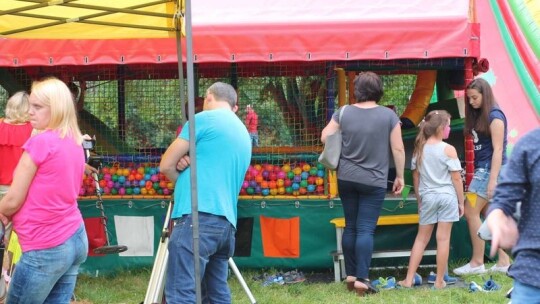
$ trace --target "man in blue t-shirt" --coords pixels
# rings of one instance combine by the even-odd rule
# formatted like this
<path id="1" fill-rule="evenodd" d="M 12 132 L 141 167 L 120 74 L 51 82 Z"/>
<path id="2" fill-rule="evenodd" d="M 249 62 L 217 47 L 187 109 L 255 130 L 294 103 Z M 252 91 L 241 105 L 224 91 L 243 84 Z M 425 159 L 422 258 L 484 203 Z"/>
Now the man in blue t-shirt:
<path id="1" fill-rule="evenodd" d="M 195 115 L 196 169 L 197 199 L 198 203 L 201 283 L 203 299 L 210 303 L 231 303 L 231 295 L 227 284 L 228 268 L 228 259 L 234 254 L 237 217 L 237 199 L 243 180 L 251 159 L 251 141 L 246 127 L 234 112 L 237 107 L 237 95 L 233 87 L 224 83 L 216 82 L 207 89 L 202 112 Z M 189 122 L 187 122 L 178 137 L 169 147 L 163 156 L 159 168 L 175 185 L 174 199 L 175 203 L 171 217 L 175 224 L 168 247 L 169 257 L 166 277 L 165 296 L 167 303 L 192 303 L 196 302 L 193 244 L 193 233 L 191 199 L 191 182 L 189 160 L 186 156 L 189 151 L 190 140 L 189 135 Z"/>

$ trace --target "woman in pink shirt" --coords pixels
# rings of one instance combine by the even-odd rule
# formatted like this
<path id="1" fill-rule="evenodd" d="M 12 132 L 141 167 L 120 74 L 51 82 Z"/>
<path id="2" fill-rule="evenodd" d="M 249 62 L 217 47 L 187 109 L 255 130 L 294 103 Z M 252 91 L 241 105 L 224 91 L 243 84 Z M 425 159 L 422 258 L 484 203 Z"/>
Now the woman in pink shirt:
<path id="1" fill-rule="evenodd" d="M 79 266 L 87 259 L 88 243 L 82 216 L 77 205 L 78 192 L 81 186 L 85 162 L 82 146 L 82 135 L 78 126 L 76 113 L 71 93 L 65 83 L 55 78 L 49 78 L 33 84 L 30 99 L 30 108 L 29 112 L 31 125 L 40 132 L 28 140 L 23 147 L 24 151 L 16 168 L 10 190 L 0 202 L 0 217 L 5 224 L 11 218 L 23 252 L 22 256 L 13 275 L 7 297 L 7 303 L 69 303 L 75 287 Z"/>

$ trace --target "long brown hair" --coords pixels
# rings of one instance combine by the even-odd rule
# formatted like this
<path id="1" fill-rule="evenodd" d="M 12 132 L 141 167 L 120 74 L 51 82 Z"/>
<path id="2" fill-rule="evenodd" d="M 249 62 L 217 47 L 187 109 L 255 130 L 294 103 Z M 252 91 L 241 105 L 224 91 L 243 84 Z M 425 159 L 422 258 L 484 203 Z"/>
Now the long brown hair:
<path id="1" fill-rule="evenodd" d="M 482 103 L 480 109 L 475 109 L 470 105 L 469 97 L 465 94 L 465 112 L 466 114 L 465 119 L 464 134 L 467 135 L 472 134 L 473 128 L 476 132 L 490 137 L 490 123 L 489 116 L 493 107 L 498 106 L 491 87 L 487 81 L 481 78 L 477 78 L 468 85 L 466 89 L 476 89 L 482 96 Z"/>
<path id="2" fill-rule="evenodd" d="M 422 162 L 423 150 L 425 144 L 427 140 L 448 125 L 451 118 L 451 116 L 447 111 L 443 110 L 434 110 L 429 112 L 419 126 L 419 130 L 417 136 L 415 140 L 415 146 L 413 154 L 413 157 L 416 157 L 416 167 L 420 168 Z"/>

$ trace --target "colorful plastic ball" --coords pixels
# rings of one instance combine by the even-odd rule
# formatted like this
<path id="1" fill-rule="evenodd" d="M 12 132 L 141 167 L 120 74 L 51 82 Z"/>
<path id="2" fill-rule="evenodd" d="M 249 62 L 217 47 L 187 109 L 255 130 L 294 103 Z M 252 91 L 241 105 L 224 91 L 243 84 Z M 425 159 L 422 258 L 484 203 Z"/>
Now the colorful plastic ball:
<path id="1" fill-rule="evenodd" d="M 157 194 L 159 195 L 163 195 L 164 193 L 163 194 L 163 189 L 160 188 L 156 190 Z"/>
<path id="2" fill-rule="evenodd" d="M 320 177 L 324 177 L 325 175 L 325 171 L 323 170 L 318 170 L 317 172 L 317 176 Z"/>
<path id="3" fill-rule="evenodd" d="M 249 186 L 246 190 L 247 194 L 249 195 L 253 195 L 254 193 L 254 188 L 250 187 Z"/>
<path id="4" fill-rule="evenodd" d="M 313 167 L 309 170 L 309 174 L 312 176 L 316 176 L 318 171 L 319 170 L 315 167 Z"/>
<path id="5" fill-rule="evenodd" d="M 324 183 L 324 179 L 321 177 L 317 177 L 316 180 L 315 184 L 318 185 L 323 185 Z"/>
<path id="6" fill-rule="evenodd" d="M 269 188 L 268 182 L 267 181 L 263 181 L 260 183 L 260 187 L 263 188 Z"/>
<path id="7" fill-rule="evenodd" d="M 141 189 L 138 187 L 134 187 L 133 190 L 133 194 L 137 195 L 141 193 Z"/>
<path id="8" fill-rule="evenodd" d="M 160 189 L 160 187 L 159 182 L 155 182 L 152 184 L 152 188 L 156 190 Z"/>
<path id="9" fill-rule="evenodd" d="M 309 173 L 307 172 L 302 172 L 301 175 L 302 180 L 307 180 L 309 176 Z"/>
<path id="10" fill-rule="evenodd" d="M 277 190 L 279 195 L 285 194 L 286 190 L 285 191 L 285 187 L 279 187 Z"/>
<path id="11" fill-rule="evenodd" d="M 296 167 L 293 169 L 293 173 L 296 175 L 300 175 L 302 173 L 302 169 L 300 167 Z"/>
<path id="12" fill-rule="evenodd" d="M 292 181 L 289 179 L 285 179 L 284 182 L 284 186 L 287 187 L 291 186 L 292 185 Z"/>
<path id="13" fill-rule="evenodd" d="M 311 168 L 312 167 L 308 164 L 304 164 L 302 167 L 302 170 L 305 172 L 309 172 Z"/>
<path id="14" fill-rule="evenodd" d="M 283 179 L 278 179 L 276 182 L 277 187 L 283 187 L 285 183 Z"/>
<path id="15" fill-rule="evenodd" d="M 151 168 L 149 171 L 150 176 L 151 175 L 154 175 L 158 172 L 155 168 Z"/>
<path id="16" fill-rule="evenodd" d="M 143 195 L 147 195 L 148 194 L 148 190 L 145 188 L 140 188 L 140 194 Z"/>
<path id="17" fill-rule="evenodd" d="M 144 180 L 148 181 L 149 180 L 151 179 L 151 175 L 149 174 L 145 174 L 144 176 Z"/>
<path id="18" fill-rule="evenodd" d="M 112 188 L 110 192 L 112 196 L 113 195 L 117 195 L 118 194 L 118 190 L 116 188 Z"/>
<path id="19" fill-rule="evenodd" d="M 122 175 L 123 176 L 119 176 L 118 178 L 118 182 L 122 184 L 125 183 L 126 179 L 126 177 Z"/>
<path id="20" fill-rule="evenodd" d="M 150 181 L 146 181 L 145 184 L 145 188 L 148 190 L 152 189 L 153 185 L 154 184 Z"/>
<path id="21" fill-rule="evenodd" d="M 324 164 L 323 166 L 321 163 L 317 163 L 317 169 L 320 170 L 325 170 Z"/>
<path id="22" fill-rule="evenodd" d="M 265 170 L 269 172 L 272 172 L 274 169 L 274 165 L 270 164 L 266 164 L 264 167 Z"/>
<path id="23" fill-rule="evenodd" d="M 299 175 L 295 175 L 293 179 L 293 182 L 298 183 L 302 180 L 301 176 Z"/>
<path id="24" fill-rule="evenodd" d="M 128 180 L 126 180 L 124 184 L 125 187 L 128 188 L 126 187 L 131 187 L 132 186 L 132 182 L 131 182 Z"/>
<path id="25" fill-rule="evenodd" d="M 295 175 L 294 172 L 290 171 L 288 171 L 287 174 L 287 178 L 289 179 L 293 179 Z"/>
<path id="26" fill-rule="evenodd" d="M 259 164 L 257 164 L 253 166 L 255 170 L 259 171 L 260 172 L 262 168 L 263 167 Z"/>
<path id="27" fill-rule="evenodd" d="M 294 192 L 295 191 L 299 189 L 300 187 L 299 183 L 296 183 L 296 182 L 292 184 L 292 188 Z"/>
<path id="28" fill-rule="evenodd" d="M 146 172 L 145 171 L 144 167 L 138 167 L 137 170 L 138 173 L 142 175 Z"/>
<path id="29" fill-rule="evenodd" d="M 286 177 L 286 172 L 282 171 L 280 171 L 276 173 L 277 177 L 277 179 L 285 179 Z"/>
<path id="30" fill-rule="evenodd" d="M 242 184 L 242 188 L 244 189 L 248 187 L 249 186 L 249 182 L 246 180 L 244 180 Z"/>
<path id="31" fill-rule="evenodd" d="M 111 193 L 111 189 L 108 187 L 104 187 L 102 190 L 103 193 L 105 194 L 109 194 Z"/>
<path id="32" fill-rule="evenodd" d="M 171 193 L 169 189 L 167 188 L 163 188 L 163 195 L 170 195 Z"/>
<path id="33" fill-rule="evenodd" d="M 258 185 L 254 187 L 254 193 L 256 194 L 260 194 L 262 192 L 262 188 Z"/>
<path id="34" fill-rule="evenodd" d="M 286 173 L 290 171 L 291 171 L 291 166 L 288 164 L 284 164 L 286 165 L 283 165 L 281 169 L 282 169 L 282 171 Z"/>
<path id="35" fill-rule="evenodd" d="M 274 196 L 278 194 L 278 189 L 276 188 L 272 188 L 274 189 L 270 189 L 270 195 L 273 195 Z"/>
<path id="36" fill-rule="evenodd" d="M 111 180 L 112 180 L 112 178 L 111 174 L 107 173 L 108 174 L 104 174 L 103 179 L 108 181 Z"/>
<path id="37" fill-rule="evenodd" d="M 167 182 L 163 180 L 159 181 L 159 187 L 163 189 L 166 189 L 167 187 Z"/>
<path id="38" fill-rule="evenodd" d="M 153 182 L 158 182 L 159 180 L 159 176 L 156 174 L 152 174 L 150 180 Z"/>
<path id="39" fill-rule="evenodd" d="M 270 194 L 270 190 L 266 188 L 264 188 L 263 190 L 262 188 L 261 194 L 264 196 L 268 196 Z"/>
<path id="40" fill-rule="evenodd" d="M 269 181 L 268 183 L 268 187 L 271 189 L 273 189 L 277 188 L 277 184 L 276 181 Z"/>
<path id="41" fill-rule="evenodd" d="M 127 195 L 132 195 L 133 193 L 133 189 L 131 188 L 127 188 L 126 187 L 125 192 Z"/>
<path id="42" fill-rule="evenodd" d="M 141 187 L 145 187 L 146 183 L 146 181 L 142 180 L 139 181 L 139 186 Z"/>
<path id="43" fill-rule="evenodd" d="M 174 189 L 174 184 L 172 182 L 168 182 L 167 185 L 167 189 L 172 190 Z"/>
<path id="44" fill-rule="evenodd" d="M 307 193 L 307 188 L 303 187 L 302 186 L 299 190 L 299 194 L 302 195 L 308 194 Z"/>
<path id="45" fill-rule="evenodd" d="M 124 187 L 122 187 L 118 189 L 118 194 L 121 195 L 125 195 L 126 193 L 126 191 Z"/>
<path id="46" fill-rule="evenodd" d="M 118 180 L 118 175 L 115 174 L 114 176 L 113 174 L 111 179 L 113 182 L 117 182 Z"/>
<path id="47" fill-rule="evenodd" d="M 292 194 L 293 190 L 291 186 L 287 187 L 286 186 L 285 190 L 287 194 Z"/>
<path id="48" fill-rule="evenodd" d="M 310 193 L 315 192 L 316 188 L 316 186 L 314 185 L 308 185 L 307 187 L 307 191 Z"/>
<path id="49" fill-rule="evenodd" d="M 114 182 L 111 180 L 112 181 L 107 181 L 107 183 L 106 187 L 111 188 L 115 187 L 114 186 Z"/>
<path id="50" fill-rule="evenodd" d="M 139 180 L 138 181 L 142 180 L 144 176 L 140 173 L 137 173 L 135 176 L 135 180 Z"/>
<path id="51" fill-rule="evenodd" d="M 261 183 L 264 179 L 262 175 L 260 174 L 256 176 L 255 179 L 256 183 Z"/>
<path id="52" fill-rule="evenodd" d="M 307 180 L 302 180 L 300 183 L 300 187 L 306 188 L 308 185 L 308 184 Z"/>
<path id="53" fill-rule="evenodd" d="M 79 190 L 79 196 L 85 196 L 86 192 L 86 189 L 83 187 L 82 186 Z"/>
<path id="54" fill-rule="evenodd" d="M 152 188 L 148 190 L 148 194 L 151 195 L 155 195 L 156 194 L 156 190 Z"/>
<path id="55" fill-rule="evenodd" d="M 313 176 L 309 176 L 307 180 L 308 182 L 308 184 L 312 184 L 312 185 L 316 184 L 317 177 Z"/>
<path id="56" fill-rule="evenodd" d="M 262 172 L 262 175 L 263 179 L 267 180 L 269 176 L 269 172 L 265 170 Z"/>
<path id="57" fill-rule="evenodd" d="M 102 188 L 107 186 L 107 181 L 105 180 L 100 180 L 99 182 L 99 186 Z"/>
<path id="58" fill-rule="evenodd" d="M 250 187 L 255 188 L 253 187 L 257 186 L 257 182 L 255 181 L 251 181 L 248 183 L 248 187 Z"/>
<path id="59" fill-rule="evenodd" d="M 240 191 L 239 195 L 246 195 L 247 193 L 245 188 L 242 188 Z"/>
<path id="60" fill-rule="evenodd" d="M 268 179 L 271 181 L 276 181 L 277 179 L 277 174 L 275 172 L 271 172 L 269 175 Z"/>

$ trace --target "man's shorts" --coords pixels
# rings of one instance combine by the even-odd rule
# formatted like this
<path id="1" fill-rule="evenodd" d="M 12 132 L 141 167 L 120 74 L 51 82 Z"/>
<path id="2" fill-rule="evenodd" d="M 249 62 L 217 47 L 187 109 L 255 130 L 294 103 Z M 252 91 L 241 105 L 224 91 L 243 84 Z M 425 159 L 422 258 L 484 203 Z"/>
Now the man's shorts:
<path id="1" fill-rule="evenodd" d="M 454 222 L 459 221 L 459 213 L 457 195 L 446 194 L 426 194 L 422 195 L 419 213 L 419 225 L 428 225 L 440 222 Z"/>

